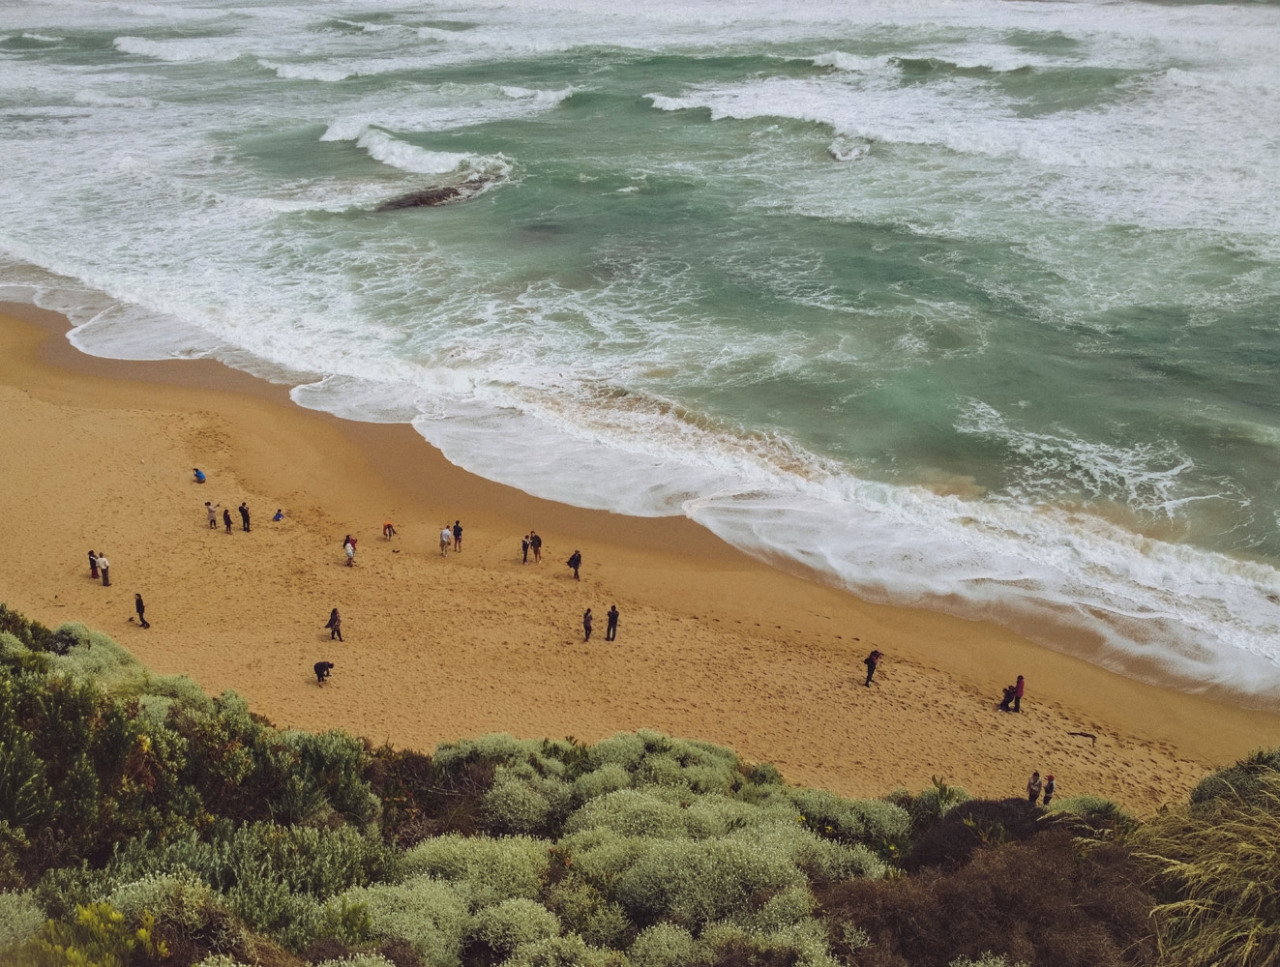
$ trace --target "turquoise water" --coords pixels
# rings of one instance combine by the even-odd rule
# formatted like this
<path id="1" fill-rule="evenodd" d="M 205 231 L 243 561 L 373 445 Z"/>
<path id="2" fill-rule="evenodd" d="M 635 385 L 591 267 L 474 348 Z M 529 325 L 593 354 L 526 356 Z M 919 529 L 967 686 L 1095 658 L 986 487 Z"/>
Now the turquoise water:
<path id="1" fill-rule="evenodd" d="M 7 168 L 0 182 L 0 293 L 68 311 L 83 351 L 127 358 L 212 355 L 257 374 L 294 383 L 297 402 L 358 419 L 408 421 L 459 466 L 561 501 L 637 514 L 685 514 L 757 556 L 869 597 L 1001 620 L 1044 643 L 1131 673 L 1268 706 L 1280 696 L 1280 137 L 1280 7 L 1137 3 L 664 3 L 622 13 L 605 2 L 76 4 L 0 1 L 0 108 Z M 458 191 L 446 206 L 382 211 L 385 202 L 434 187 Z"/>

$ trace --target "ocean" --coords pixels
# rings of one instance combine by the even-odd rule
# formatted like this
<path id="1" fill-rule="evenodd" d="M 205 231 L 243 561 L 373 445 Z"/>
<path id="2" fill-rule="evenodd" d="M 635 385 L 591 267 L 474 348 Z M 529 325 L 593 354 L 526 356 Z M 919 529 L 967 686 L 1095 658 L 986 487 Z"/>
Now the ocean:
<path id="1" fill-rule="evenodd" d="M 871 599 L 999 621 L 1044 644 L 1139 678 L 1274 709 L 1280 697 L 1280 5 L 986 0 L 654 0 L 633 6 L 597 0 L 247 2 L 0 0 L 0 296 L 66 312 L 81 351 L 118 358 L 208 357 L 291 386 L 296 403 L 357 420 L 407 422 L 457 466 L 546 498 L 633 515 L 684 515 L 758 558 Z"/>

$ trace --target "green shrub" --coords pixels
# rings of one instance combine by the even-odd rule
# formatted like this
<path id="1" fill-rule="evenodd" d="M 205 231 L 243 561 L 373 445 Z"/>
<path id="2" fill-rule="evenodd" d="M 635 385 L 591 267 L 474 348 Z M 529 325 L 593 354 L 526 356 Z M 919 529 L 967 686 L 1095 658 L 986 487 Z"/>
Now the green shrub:
<path id="1" fill-rule="evenodd" d="M 397 884 L 380 884 L 348 891 L 343 898 L 355 903 L 363 903 L 368 912 L 373 935 L 382 938 L 400 938 L 409 942 L 428 967 L 449 967 L 458 963 L 463 940 L 470 921 L 466 903 L 450 885 L 426 876 L 417 876 Z"/>
<path id="2" fill-rule="evenodd" d="M 1280 773 L 1260 770 L 1243 792 L 1214 791 L 1214 810 L 1207 810 L 1203 799 L 1189 809 L 1169 811 L 1156 816 L 1134 835 L 1134 846 L 1154 868 L 1153 885 L 1159 902 L 1154 911 L 1161 941 L 1170 963 L 1185 967 L 1249 967 L 1280 962 L 1280 868 L 1275 860 L 1280 853 Z"/>
<path id="3" fill-rule="evenodd" d="M 566 834 L 592 829 L 603 829 L 626 836 L 654 838 L 686 838 L 689 834 L 685 813 L 678 802 L 664 801 L 651 790 L 623 789 L 592 800 L 572 814 L 564 825 Z"/>
<path id="4" fill-rule="evenodd" d="M 804 884 L 804 876 L 780 852 L 749 841 L 676 841 L 654 841 L 648 850 L 617 878 L 611 897 L 618 901 L 638 925 L 648 925 L 666 917 L 694 929 L 727 916 L 762 893 Z"/>
<path id="5" fill-rule="evenodd" d="M 550 866 L 549 842 L 525 837 L 507 837 L 496 839 L 482 836 L 468 837 L 449 835 L 422 842 L 403 856 L 400 866 L 406 876 L 429 875 L 452 884 L 465 884 L 470 902 L 477 906 L 486 906 L 510 899 L 535 899 L 540 895 L 543 879 Z"/>
<path id="6" fill-rule="evenodd" d="M 545 833 L 552 817 L 552 807 L 546 796 L 523 780 L 515 777 L 499 778 L 484 797 L 483 806 L 486 827 L 495 834 L 538 834 Z"/>
<path id="7" fill-rule="evenodd" d="M 479 944 L 499 955 L 509 955 L 522 945 L 558 936 L 560 932 L 560 925 L 556 916 L 540 904 L 532 900 L 517 897 L 479 910 L 474 916 L 468 938 L 470 944 Z"/>
<path id="8" fill-rule="evenodd" d="M 574 782 L 574 793 L 580 800 L 587 801 L 620 790 L 630 788 L 632 780 L 631 775 L 623 766 L 614 763 L 607 763 L 593 771 L 582 774 Z"/>
<path id="9" fill-rule="evenodd" d="M 1138 822 L 1114 802 L 1103 797 L 1091 795 L 1078 795 L 1055 800 L 1048 809 L 1051 814 L 1069 814 L 1080 818 L 1086 828 L 1095 834 L 1104 833 L 1123 836 L 1137 828 Z"/>
<path id="10" fill-rule="evenodd" d="M 608 900 L 598 888 L 580 878 L 571 875 L 556 883 L 548 893 L 546 905 L 558 915 L 568 931 L 577 934 L 589 944 L 598 947 L 622 947 L 632 930 L 632 926 L 625 912 L 619 905 Z"/>
<path id="11" fill-rule="evenodd" d="M 1191 793 L 1190 801 L 1195 806 L 1209 806 L 1217 799 L 1248 800 L 1258 793 L 1264 802 L 1267 798 L 1263 779 L 1280 771 L 1280 749 L 1268 750 L 1255 750 L 1231 766 L 1220 769 L 1203 778 Z"/>
<path id="12" fill-rule="evenodd" d="M 349 957 L 327 960 L 317 965 L 317 967 L 397 967 L 394 963 L 380 954 L 368 953 L 359 953 Z"/>
<path id="13" fill-rule="evenodd" d="M 660 922 L 640 932 L 627 951 L 628 957 L 634 967 L 684 967 L 695 962 L 696 941 L 688 930 L 669 922 Z"/>
<path id="14" fill-rule="evenodd" d="M 30 892 L 21 893 L 0 893 L 0 952 L 34 937 L 44 925 L 46 917 L 43 909 Z"/>
<path id="15" fill-rule="evenodd" d="M 593 947 L 576 935 L 549 938 L 520 946 L 510 958 L 503 962 L 503 967 L 628 967 L 627 958 L 619 952 Z"/>
<path id="16" fill-rule="evenodd" d="M 167 946 L 155 937 L 153 919 L 146 912 L 136 921 L 130 921 L 119 911 L 104 903 L 79 907 L 72 922 L 48 920 L 35 938 L 9 951 L 5 956 L 8 967 L 95 967 L 157 967 L 170 956 Z"/>
<path id="17" fill-rule="evenodd" d="M 975 960 L 963 955 L 950 963 L 949 967 L 1029 967 L 1023 962 L 1012 964 L 1004 955 L 996 955 L 988 951 L 982 954 Z"/>

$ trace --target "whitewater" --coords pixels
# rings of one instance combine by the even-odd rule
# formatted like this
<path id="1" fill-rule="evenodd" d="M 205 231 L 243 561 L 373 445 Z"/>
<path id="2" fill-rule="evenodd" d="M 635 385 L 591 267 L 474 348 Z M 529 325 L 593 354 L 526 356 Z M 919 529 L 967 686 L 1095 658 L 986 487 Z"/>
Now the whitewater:
<path id="1" fill-rule="evenodd" d="M 1139 678 L 1272 708 L 1280 699 L 1280 9 L 1269 5 L 1139 3 L 659 1 L 623 11 L 602 0 L 475 2 L 0 2 L 0 116 L 5 134 L 0 192 L 0 296 L 65 312 L 82 352 L 125 359 L 212 358 L 290 387 L 296 403 L 359 421 L 408 423 L 457 466 L 546 498 L 638 516 L 685 515 L 751 555 L 875 601 L 920 606 L 1003 623 L 1044 644 Z M 422 191 L 450 199 L 437 207 L 394 207 Z"/>

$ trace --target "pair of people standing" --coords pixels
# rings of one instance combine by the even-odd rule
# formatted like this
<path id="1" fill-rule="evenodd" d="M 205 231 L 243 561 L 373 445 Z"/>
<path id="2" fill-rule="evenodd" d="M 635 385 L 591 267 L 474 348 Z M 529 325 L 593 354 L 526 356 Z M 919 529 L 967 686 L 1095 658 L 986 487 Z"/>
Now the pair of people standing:
<path id="1" fill-rule="evenodd" d="M 100 577 L 103 587 L 110 587 L 109 569 L 110 563 L 105 554 L 97 554 L 91 549 L 88 553 L 91 578 L 96 579 Z"/>
<path id="2" fill-rule="evenodd" d="M 615 605 L 611 605 L 611 609 L 607 612 L 606 641 L 616 641 L 617 630 L 620 613 Z M 590 640 L 593 628 L 593 611 L 589 608 L 584 612 L 582 620 L 584 633 L 584 642 Z"/>
<path id="3" fill-rule="evenodd" d="M 1028 800 L 1031 805 L 1035 805 L 1043 791 L 1043 806 L 1049 806 L 1056 792 L 1056 786 L 1055 777 L 1051 774 L 1046 776 L 1042 783 L 1039 771 L 1033 771 L 1027 785 Z"/>
<path id="4" fill-rule="evenodd" d="M 541 537 L 535 532 L 531 530 L 522 540 L 522 563 L 527 564 L 531 550 L 533 553 L 535 563 L 540 563 L 541 559 L 542 541 Z"/>

